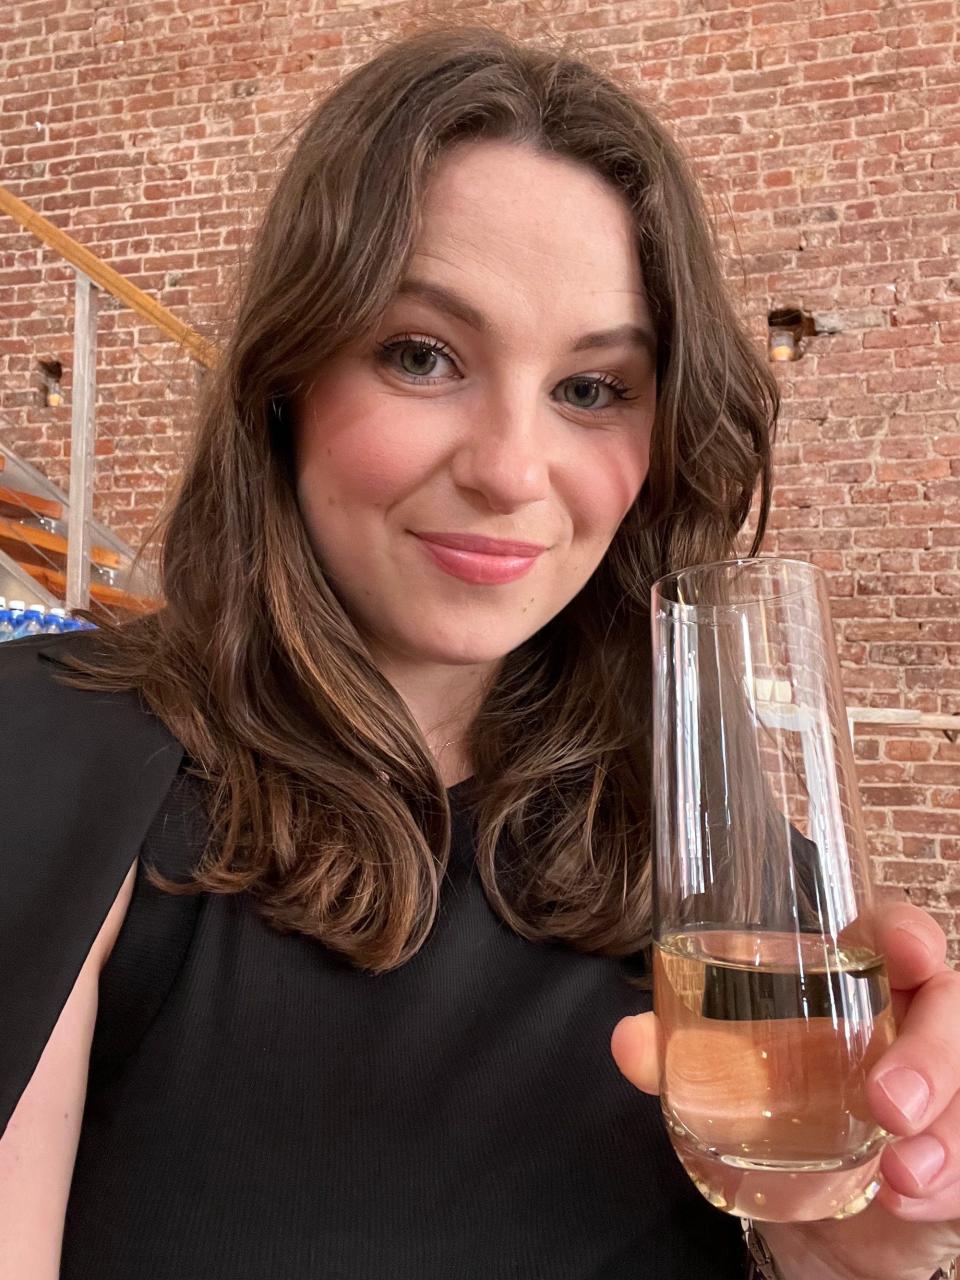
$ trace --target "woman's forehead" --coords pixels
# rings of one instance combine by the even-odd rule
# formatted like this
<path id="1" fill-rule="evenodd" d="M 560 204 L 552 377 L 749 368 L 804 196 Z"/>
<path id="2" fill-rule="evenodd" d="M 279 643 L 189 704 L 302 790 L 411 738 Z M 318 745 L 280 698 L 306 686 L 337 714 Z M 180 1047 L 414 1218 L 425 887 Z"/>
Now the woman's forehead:
<path id="1" fill-rule="evenodd" d="M 443 294 L 454 295 L 454 306 L 446 308 L 476 329 L 521 326 L 524 318 L 560 331 L 568 327 L 571 344 L 594 331 L 632 326 L 650 331 L 649 314 L 630 210 L 622 195 L 585 166 L 517 144 L 484 142 L 461 146 L 443 159 L 428 182 L 419 231 L 398 296 L 445 308 Z"/>
<path id="2" fill-rule="evenodd" d="M 587 165 L 558 155 L 544 153 L 527 144 L 493 141 L 479 141 L 457 146 L 443 156 L 426 182 L 418 247 L 438 249 L 444 243 L 477 239 L 502 241 L 505 250 L 516 240 L 521 252 L 549 256 L 576 251 L 596 268 L 612 256 L 634 259 L 635 226 L 626 197 Z"/>

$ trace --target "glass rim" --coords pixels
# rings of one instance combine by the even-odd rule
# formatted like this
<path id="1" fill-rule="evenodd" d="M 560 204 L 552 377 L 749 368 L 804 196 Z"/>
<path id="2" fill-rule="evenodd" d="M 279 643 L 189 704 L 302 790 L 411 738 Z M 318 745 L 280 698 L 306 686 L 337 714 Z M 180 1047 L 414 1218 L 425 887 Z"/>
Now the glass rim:
<path id="1" fill-rule="evenodd" d="M 763 605 L 790 599 L 807 593 L 810 587 L 825 582 L 823 570 L 810 562 L 781 556 L 746 556 L 730 558 L 694 565 L 662 575 L 651 585 L 651 614 L 665 616 L 679 622 L 702 623 L 712 617 L 732 618 Z M 734 603 L 708 604 L 677 601 L 664 595 L 665 584 L 675 583 L 687 575 L 701 574 L 716 569 L 768 565 L 785 565 L 803 572 L 809 577 L 808 584 L 787 590 L 758 594 L 756 598 Z"/>

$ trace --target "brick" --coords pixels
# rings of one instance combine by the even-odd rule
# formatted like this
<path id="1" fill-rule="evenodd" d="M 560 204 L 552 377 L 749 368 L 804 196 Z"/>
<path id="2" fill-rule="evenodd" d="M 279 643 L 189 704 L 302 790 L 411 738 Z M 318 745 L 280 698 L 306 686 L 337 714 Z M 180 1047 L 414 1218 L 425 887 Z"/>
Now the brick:
<path id="1" fill-rule="evenodd" d="M 925 797 L 925 792 L 923 788 L 914 786 L 891 786 L 867 785 L 861 787 L 861 794 L 864 805 L 885 808 L 897 806 L 917 806 L 923 804 Z"/>
<path id="2" fill-rule="evenodd" d="M 917 809 L 892 810 L 892 822 L 894 830 L 915 833 L 921 833 L 935 835 L 960 836 L 960 813 L 934 812 Z"/>
<path id="3" fill-rule="evenodd" d="M 933 861 L 917 861 L 885 859 L 874 864 L 879 874 L 879 882 L 884 884 L 941 886 L 944 876 L 944 866 Z"/>
<path id="4" fill-rule="evenodd" d="M 900 739 L 890 740 L 884 743 L 883 751 L 886 758 L 902 762 L 925 761 L 930 760 L 933 750 L 933 745 L 928 739 L 928 734 L 924 738 L 908 739 L 904 740 Z"/>

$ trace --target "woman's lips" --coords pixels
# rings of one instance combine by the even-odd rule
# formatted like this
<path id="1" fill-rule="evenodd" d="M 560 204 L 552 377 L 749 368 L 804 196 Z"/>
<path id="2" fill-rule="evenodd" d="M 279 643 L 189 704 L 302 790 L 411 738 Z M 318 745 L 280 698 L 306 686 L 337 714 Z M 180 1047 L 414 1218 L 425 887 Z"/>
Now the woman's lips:
<path id="1" fill-rule="evenodd" d="M 425 551 L 442 570 L 464 581 L 479 585 L 494 585 L 515 581 L 527 573 L 545 548 L 533 544 L 483 538 L 475 535 L 415 534 Z"/>

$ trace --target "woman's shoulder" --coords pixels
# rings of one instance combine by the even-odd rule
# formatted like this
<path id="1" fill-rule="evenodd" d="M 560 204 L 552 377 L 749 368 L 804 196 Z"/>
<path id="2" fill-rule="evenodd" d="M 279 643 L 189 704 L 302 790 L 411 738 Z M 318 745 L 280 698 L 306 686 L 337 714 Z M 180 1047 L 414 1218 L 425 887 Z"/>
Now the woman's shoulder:
<path id="1" fill-rule="evenodd" d="M 96 646 L 97 629 L 87 629 L 56 634 L 39 634 L 6 641 L 0 647 L 0 678 L 5 679 L 18 673 L 28 677 L 44 670 L 44 663 L 59 664 L 60 659 L 72 652 L 80 654 L 94 650 Z"/>
<path id="2" fill-rule="evenodd" d="M 183 749 L 166 727 L 152 714 L 135 691 L 110 691 L 79 688 L 69 682 L 71 656 L 86 660 L 96 655 L 97 631 L 91 630 L 55 635 L 32 636 L 0 644 L 0 749 L 22 755 L 32 748 L 39 751 L 32 762 L 39 767 L 75 748 L 79 740 L 85 745 L 85 757 L 99 746 L 115 753 L 125 747 L 158 749 L 181 756 Z"/>
<path id="3" fill-rule="evenodd" d="M 34 700 L 39 711 L 44 710 L 53 699 L 70 702 L 69 686 L 61 683 L 57 676 L 67 674 L 71 655 L 82 659 L 94 656 L 98 646 L 98 632 L 94 629 L 57 634 L 40 634 L 3 642 L 0 646 L 0 693 L 5 699 L 19 695 L 23 701 L 28 697 Z"/>
<path id="4" fill-rule="evenodd" d="M 134 856 L 152 817 L 177 775 L 185 750 L 136 693 L 80 689 L 65 682 L 68 655 L 95 652 L 95 631 L 53 636 L 35 636 L 0 644 L 0 811 L 4 872 L 24 871 L 66 844 L 76 857 L 92 858 L 95 850 L 115 849 L 118 856 L 116 872 L 128 851 Z"/>
<path id="5" fill-rule="evenodd" d="M 8 705 L 33 712 L 34 716 L 61 714 L 69 707 L 84 705 L 73 695 L 82 692 L 62 683 L 56 676 L 66 674 L 69 668 L 69 657 L 74 654 L 81 658 L 92 656 L 96 649 L 96 633 L 93 629 L 56 635 L 40 634 L 0 643 L 0 704 L 6 717 Z"/>

